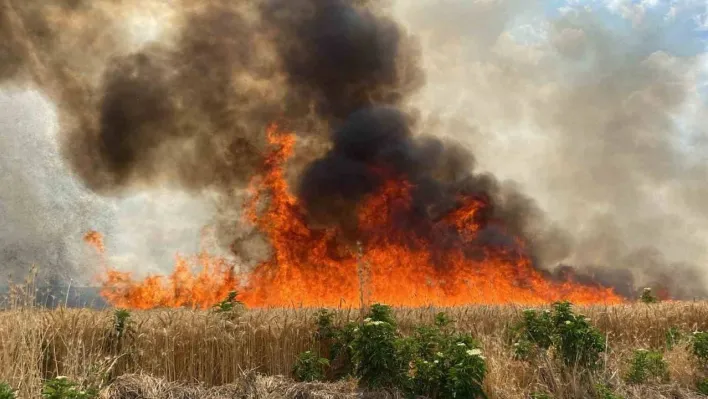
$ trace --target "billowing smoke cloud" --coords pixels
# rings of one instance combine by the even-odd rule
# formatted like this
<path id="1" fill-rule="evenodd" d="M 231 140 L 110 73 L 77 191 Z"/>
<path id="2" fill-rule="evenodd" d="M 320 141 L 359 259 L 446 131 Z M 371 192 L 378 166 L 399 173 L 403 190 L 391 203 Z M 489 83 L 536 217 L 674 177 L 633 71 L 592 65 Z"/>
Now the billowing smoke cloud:
<path id="1" fill-rule="evenodd" d="M 51 288 L 55 300 L 65 303 L 67 287 L 95 285 L 101 261 L 95 250 L 83 243 L 82 237 L 89 229 L 97 229 L 106 236 L 108 263 L 123 270 L 133 271 L 139 274 L 163 272 L 165 267 L 173 261 L 175 252 L 192 255 L 199 249 L 201 230 L 212 219 L 214 208 L 207 198 L 198 198 L 182 193 L 157 188 L 135 195 L 117 198 L 98 196 L 85 189 L 73 175 L 59 153 L 56 132 L 56 114 L 53 105 L 36 92 L 12 89 L 0 92 L 0 186 L 0 256 L 0 294 L 8 280 L 17 283 L 26 279 L 33 265 L 37 274 L 36 284 L 44 288 Z M 39 294 L 41 303 L 51 299 L 43 289 Z M 82 290 L 81 298 L 76 298 L 84 303 L 93 301 Z"/>
<path id="2" fill-rule="evenodd" d="M 40 2 L 4 2 L 2 17 L 9 29 L 3 30 L 3 58 L 9 60 L 2 76 L 15 85 L 29 82 L 47 93 L 57 106 L 61 128 L 60 142 L 67 164 L 86 186 L 97 193 L 112 195 L 159 187 L 186 189 L 192 193 L 216 195 L 221 213 L 216 217 L 224 245 L 249 234 L 238 230 L 233 217 L 240 204 L 239 192 L 264 163 L 266 124 L 275 121 L 302 134 L 302 148 L 290 166 L 296 170 L 327 149 L 329 128 L 336 126 L 355 109 L 376 104 L 396 104 L 422 85 L 422 73 L 417 64 L 419 55 L 414 41 L 370 2 L 328 1 L 192 2 L 183 0 L 167 11 L 148 3 L 76 2 L 48 7 Z M 158 14 L 164 29 L 159 41 L 136 44 L 121 23 L 152 10 Z"/>
<path id="3" fill-rule="evenodd" d="M 689 296 L 703 293 L 704 284 L 694 276 L 696 267 L 680 266 L 688 255 L 705 256 L 689 237 L 691 231 L 708 231 L 705 209 L 700 204 L 702 185 L 696 183 L 705 170 L 682 153 L 673 140 L 674 118 L 690 96 L 694 59 L 681 64 L 675 56 L 656 51 L 656 29 L 639 29 L 621 41 L 613 37 L 586 11 L 572 12 L 541 24 L 544 31 L 533 43 L 520 43 L 507 29 L 519 20 L 537 18 L 541 3 L 516 0 L 498 1 L 398 2 L 397 10 L 422 39 L 422 46 L 374 0 L 177 1 L 168 8 L 152 2 L 71 1 L 49 6 L 40 0 L 3 1 L 0 10 L 0 82 L 32 82 L 56 102 L 61 126 L 61 148 L 68 165 L 86 186 L 102 195 L 129 192 L 157 186 L 184 189 L 195 194 L 218 193 L 223 244 L 248 234 L 228 225 L 239 204 L 239 192 L 261 167 L 265 150 L 264 127 L 273 120 L 301 134 L 298 151 L 290 165 L 301 197 L 316 222 L 348 224 L 356 200 L 379 185 L 369 166 L 378 163 L 417 182 L 415 198 L 420 213 L 431 219 L 453 205 L 454 193 L 472 193 L 493 204 L 489 218 L 503 220 L 509 232 L 525 236 L 540 267 L 569 264 L 629 292 L 641 284 L 662 280 L 676 295 Z M 158 40 L 146 44 L 126 33 L 124 21 L 153 11 L 164 29 Z M 498 181 L 483 170 L 530 184 L 517 185 Z M 483 237 L 495 242 L 507 236 L 491 228 Z M 522 129 L 529 133 L 514 139 L 504 133 Z M 426 69 L 428 84 L 420 94 Z M 470 144 L 476 158 L 460 144 Z M 444 131 L 448 139 L 430 137 Z M 522 194 L 531 191 L 538 202 Z"/>
<path id="4" fill-rule="evenodd" d="M 691 24 L 708 10 L 694 2 L 603 2 L 571 4 L 551 18 L 543 1 L 451 1 L 398 2 L 398 13 L 412 31 L 421 32 L 428 80 L 425 92 L 418 99 L 419 108 L 428 111 L 431 129 L 443 135 L 452 135 L 473 148 L 481 168 L 520 183 L 520 189 L 537 200 L 531 207 L 548 211 L 538 221 L 527 225 L 541 264 L 548 268 L 565 263 L 623 289 L 624 294 L 644 285 L 663 285 L 682 298 L 706 295 L 705 241 L 708 230 L 708 209 L 698 200 L 706 190 L 706 165 L 701 160 L 705 145 L 704 113 L 706 104 L 698 91 L 705 57 L 690 54 L 703 52 L 703 43 L 691 41 Z"/>
<path id="5" fill-rule="evenodd" d="M 261 165 L 264 151 L 264 129 L 269 122 L 281 120 L 291 128 L 308 126 L 297 131 L 326 131 L 327 127 L 361 106 L 381 102 L 392 103 L 416 87 L 421 73 L 414 67 L 415 55 L 404 33 L 392 22 L 364 6 L 342 1 L 254 2 L 242 3 L 212 1 L 199 5 L 181 4 L 172 40 L 150 45 L 126 54 L 116 53 L 92 59 L 96 54 L 86 54 L 88 67 L 102 60 L 105 67 L 95 81 L 87 81 L 88 71 L 55 53 L 49 57 L 59 65 L 51 67 L 48 73 L 61 72 L 50 77 L 58 87 L 58 98 L 65 120 L 65 155 L 75 171 L 88 186 L 99 192 L 111 193 L 116 190 L 165 182 L 195 190 L 242 187 Z M 82 10 L 70 9 L 62 17 L 71 18 Z M 50 36 L 61 36 L 63 32 L 49 32 Z M 71 84 L 61 80 L 67 76 Z"/>

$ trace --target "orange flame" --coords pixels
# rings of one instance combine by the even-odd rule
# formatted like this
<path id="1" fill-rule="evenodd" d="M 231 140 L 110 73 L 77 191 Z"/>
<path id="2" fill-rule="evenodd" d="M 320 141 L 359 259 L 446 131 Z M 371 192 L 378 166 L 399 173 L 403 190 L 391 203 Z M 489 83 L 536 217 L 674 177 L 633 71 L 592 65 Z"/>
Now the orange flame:
<path id="1" fill-rule="evenodd" d="M 207 253 L 202 253 L 193 260 L 177 256 L 175 270 L 168 278 L 169 284 L 164 284 L 161 276 L 151 276 L 137 284 L 132 278 L 130 273 L 109 270 L 104 279 L 101 295 L 116 307 L 136 309 L 149 309 L 159 307 L 179 307 L 208 308 L 221 301 L 227 297 L 228 293 L 236 288 L 238 284 L 232 265 L 222 259 L 209 256 Z M 193 272 L 190 263 L 197 263 L 200 267 L 198 272 Z"/>
<path id="2" fill-rule="evenodd" d="M 435 222 L 424 223 L 422 231 L 406 224 L 411 214 L 411 183 L 401 179 L 389 179 L 380 190 L 361 203 L 357 215 L 357 234 L 361 239 L 360 248 L 348 241 L 340 228 L 315 229 L 309 228 L 303 207 L 289 191 L 284 176 L 284 165 L 293 152 L 296 137 L 271 126 L 266 133 L 273 150 L 267 158 L 263 175 L 253 180 L 250 189 L 251 197 L 244 210 L 245 216 L 272 243 L 273 255 L 240 279 L 234 273 L 234 268 L 222 259 L 203 254 L 197 259 L 198 268 L 191 268 L 187 260 L 179 257 L 174 271 L 166 284 L 161 277 L 149 277 L 142 281 L 133 280 L 129 274 L 111 270 L 104 278 L 102 295 L 111 303 L 119 307 L 138 308 L 188 306 L 206 308 L 224 299 L 230 290 L 241 290 L 240 299 L 249 307 L 281 307 L 358 306 L 364 296 L 369 300 L 397 306 L 453 306 L 471 304 L 542 304 L 564 299 L 579 304 L 602 303 L 619 303 L 624 300 L 610 288 L 580 284 L 569 277 L 564 281 L 551 281 L 534 268 L 530 259 L 522 251 L 480 246 L 474 242 L 479 233 L 478 216 L 487 204 L 480 198 L 460 198 L 461 206 Z M 435 237 L 454 237 L 445 243 Z M 265 210 L 258 207 L 266 201 Z M 523 248 L 523 243 L 519 241 L 517 247 Z"/>
<path id="3" fill-rule="evenodd" d="M 91 230 L 84 235 L 84 241 L 88 244 L 96 249 L 99 254 L 103 255 L 105 252 L 105 247 L 103 238 L 102 234 L 96 231 Z"/>

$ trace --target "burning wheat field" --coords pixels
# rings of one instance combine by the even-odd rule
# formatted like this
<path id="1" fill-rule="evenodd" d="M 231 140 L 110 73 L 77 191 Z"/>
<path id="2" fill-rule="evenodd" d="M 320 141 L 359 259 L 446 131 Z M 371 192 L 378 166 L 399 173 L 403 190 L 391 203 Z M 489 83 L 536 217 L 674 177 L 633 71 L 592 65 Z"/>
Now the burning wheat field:
<path id="1" fill-rule="evenodd" d="M 695 398 L 708 396 L 708 276 L 705 139 L 707 61 L 705 47 L 706 5 L 697 1 L 357 0 L 78 0 L 72 1 L 0 0 L 0 283 L 8 287 L 0 314 L 0 398 L 431 398 Z M 77 287 L 96 287 L 100 307 L 73 298 Z"/>

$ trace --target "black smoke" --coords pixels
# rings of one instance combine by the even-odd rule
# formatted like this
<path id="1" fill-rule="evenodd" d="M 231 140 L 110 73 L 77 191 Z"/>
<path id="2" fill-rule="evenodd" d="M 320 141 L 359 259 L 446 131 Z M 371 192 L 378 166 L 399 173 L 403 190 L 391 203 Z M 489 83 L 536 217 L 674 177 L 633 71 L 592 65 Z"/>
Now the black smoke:
<path id="1" fill-rule="evenodd" d="M 395 104 L 423 84 L 415 42 L 389 18 L 377 14 L 375 7 L 342 0 L 300 1 L 263 1 L 247 6 L 225 1 L 213 1 L 195 10 L 187 9 L 176 42 L 169 45 L 154 45 L 135 53 L 111 58 L 97 91 L 97 100 L 93 108 L 69 109 L 70 114 L 81 115 L 80 122 L 69 135 L 65 147 L 67 158 L 77 172 L 89 186 L 101 193 L 164 180 L 194 190 L 212 189 L 229 190 L 245 184 L 261 165 L 265 151 L 264 128 L 275 120 L 303 134 L 326 136 L 323 132 L 339 123 L 358 108 L 378 104 Z"/>
<path id="2" fill-rule="evenodd" d="M 420 133 L 417 114 L 408 101 L 425 84 L 419 42 L 385 12 L 379 2 L 358 0 L 266 0 L 243 2 L 220 0 L 175 2 L 170 38 L 135 49 L 123 45 L 107 21 L 125 16 L 141 5 L 135 2 L 75 2 L 48 11 L 43 2 L 30 0 L 12 9 L 0 9 L 0 62 L 0 79 L 31 79 L 56 101 L 62 125 L 62 151 L 68 165 L 87 187 L 101 194 L 115 194 L 163 184 L 198 193 L 218 192 L 222 212 L 230 217 L 240 204 L 234 197 L 261 169 L 268 150 L 264 130 L 272 121 L 300 134 L 299 149 L 288 167 L 298 171 L 296 190 L 314 225 L 339 225 L 350 231 L 357 204 L 391 175 L 413 182 L 413 217 L 431 223 L 460 206 L 460 198 L 474 198 L 487 204 L 476 222 L 483 225 L 478 244 L 524 249 L 530 257 L 550 262 L 568 257 L 567 235 L 549 224 L 535 202 L 510 185 L 478 171 L 474 155 L 455 140 L 443 140 Z M 612 275 L 613 285 L 620 287 L 627 279 Z M 527 245 L 518 248 L 517 236 Z M 18 71 L 31 70 L 27 77 Z"/>

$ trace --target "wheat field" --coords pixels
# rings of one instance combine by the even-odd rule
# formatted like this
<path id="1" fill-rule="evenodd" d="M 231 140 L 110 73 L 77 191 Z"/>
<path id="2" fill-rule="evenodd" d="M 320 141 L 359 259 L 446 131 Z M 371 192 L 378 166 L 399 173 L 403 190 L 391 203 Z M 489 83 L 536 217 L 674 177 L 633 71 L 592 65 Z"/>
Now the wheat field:
<path id="1" fill-rule="evenodd" d="M 102 383 L 109 386 L 102 393 L 104 398 L 291 397 L 356 398 L 356 382 L 348 381 L 335 384 L 295 384 L 287 380 L 297 354 L 314 347 L 315 309 L 292 309 L 250 310 L 229 314 L 183 309 L 170 309 L 133 312 L 121 338 L 117 338 L 114 312 L 107 310 L 73 309 L 43 309 L 31 307 L 16 307 L 0 312 L 0 380 L 11 384 L 22 398 L 38 398 L 43 379 L 61 375 L 85 383 Z M 608 339 L 601 370 L 592 377 L 595 381 L 579 378 L 577 373 L 551 360 L 534 366 L 514 358 L 508 335 L 509 327 L 518 321 L 523 308 L 516 306 L 475 306 L 447 309 L 426 308 L 394 310 L 404 332 L 416 324 L 430 322 L 438 311 L 446 311 L 455 321 L 456 329 L 472 333 L 482 344 L 489 370 L 485 382 L 486 391 L 490 398 L 528 398 L 534 392 L 546 392 L 557 398 L 586 398 L 589 383 L 601 382 L 610 384 L 627 398 L 702 398 L 695 390 L 696 376 L 702 372 L 691 355 L 688 343 L 680 342 L 669 349 L 666 345 L 666 334 L 672 326 L 689 335 L 691 331 L 708 330 L 708 302 L 665 302 L 656 304 L 580 307 L 575 310 L 588 316 Z M 668 383 L 631 386 L 622 379 L 633 350 L 640 348 L 662 350 L 669 365 L 671 379 Z M 359 310 L 340 310 L 336 314 L 338 323 L 360 318 Z M 250 386 L 250 394 L 244 394 L 244 386 Z"/>

